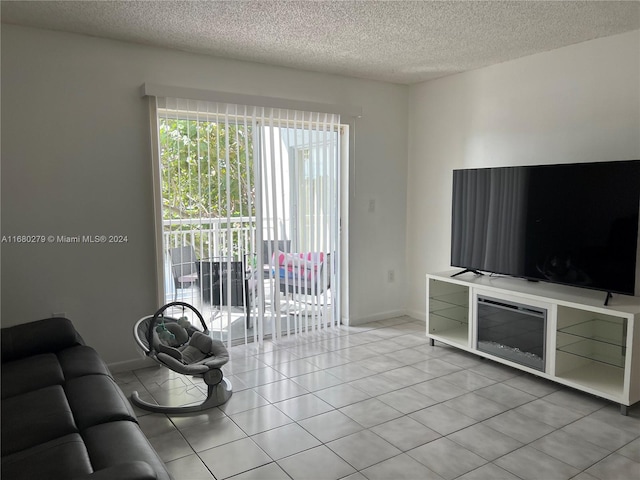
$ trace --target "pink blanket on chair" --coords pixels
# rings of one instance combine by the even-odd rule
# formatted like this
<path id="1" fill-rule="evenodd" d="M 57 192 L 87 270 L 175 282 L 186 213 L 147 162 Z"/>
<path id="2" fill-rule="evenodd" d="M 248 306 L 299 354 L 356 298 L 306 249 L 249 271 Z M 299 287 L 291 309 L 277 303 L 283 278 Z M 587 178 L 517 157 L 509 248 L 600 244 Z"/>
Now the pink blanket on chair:
<path id="1" fill-rule="evenodd" d="M 288 278 L 298 280 L 305 279 L 312 282 L 316 279 L 317 273 L 320 269 L 324 261 L 324 252 L 288 253 L 278 251 L 274 253 L 273 261 L 276 257 L 278 261 L 278 270 L 280 278 Z M 275 260 L 271 263 L 275 265 Z"/>

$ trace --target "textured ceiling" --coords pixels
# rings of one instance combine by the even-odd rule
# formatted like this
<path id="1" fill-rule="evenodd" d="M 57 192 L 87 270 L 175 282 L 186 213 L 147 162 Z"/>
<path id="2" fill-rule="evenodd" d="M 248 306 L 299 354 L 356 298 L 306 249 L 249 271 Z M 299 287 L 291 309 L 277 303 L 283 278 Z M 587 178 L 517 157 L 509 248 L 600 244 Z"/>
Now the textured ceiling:
<path id="1" fill-rule="evenodd" d="M 405 84 L 410 84 L 481 67 L 597 38 L 640 29 L 640 1 L 590 1 L 262 1 L 9 1 L 1 1 L 1 22 L 97 36 L 217 56 Z"/>

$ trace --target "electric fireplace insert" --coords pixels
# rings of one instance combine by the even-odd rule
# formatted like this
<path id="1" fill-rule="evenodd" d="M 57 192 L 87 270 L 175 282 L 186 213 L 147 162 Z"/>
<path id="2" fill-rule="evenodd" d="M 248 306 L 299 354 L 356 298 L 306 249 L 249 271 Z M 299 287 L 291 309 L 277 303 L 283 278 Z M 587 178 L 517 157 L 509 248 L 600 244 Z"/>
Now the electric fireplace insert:
<path id="1" fill-rule="evenodd" d="M 483 296 L 478 296 L 477 303 L 477 350 L 541 371 L 545 371 L 545 353 L 546 321 L 547 313 L 546 309 L 504 301 Z"/>

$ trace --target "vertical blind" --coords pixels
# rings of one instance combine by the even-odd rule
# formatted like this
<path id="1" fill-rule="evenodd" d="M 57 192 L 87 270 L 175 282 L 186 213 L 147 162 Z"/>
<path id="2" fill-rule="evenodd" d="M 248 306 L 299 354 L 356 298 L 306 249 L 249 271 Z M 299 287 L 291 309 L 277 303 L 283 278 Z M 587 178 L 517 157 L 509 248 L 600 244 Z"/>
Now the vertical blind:
<path id="1" fill-rule="evenodd" d="M 156 104 L 158 195 L 161 204 L 162 258 L 165 302 L 177 299 L 195 305 L 209 321 L 211 330 L 230 345 L 237 342 L 260 341 L 269 334 L 275 339 L 339 323 L 339 218 L 340 146 L 342 131 L 339 115 L 175 98 L 157 97 Z"/>

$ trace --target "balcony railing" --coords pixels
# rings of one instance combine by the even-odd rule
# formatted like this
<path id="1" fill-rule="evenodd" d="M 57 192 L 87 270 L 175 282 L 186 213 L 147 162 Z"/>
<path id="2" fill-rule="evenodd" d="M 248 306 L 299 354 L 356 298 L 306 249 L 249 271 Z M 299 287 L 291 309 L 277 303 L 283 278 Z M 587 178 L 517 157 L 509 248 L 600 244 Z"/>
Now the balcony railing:
<path id="1" fill-rule="evenodd" d="M 163 227 L 164 245 L 167 250 L 176 247 L 188 245 L 193 246 L 199 258 L 228 258 L 232 260 L 242 260 L 243 254 L 254 252 L 256 217 L 232 217 L 228 218 L 195 218 L 163 220 Z"/>
<path id="2" fill-rule="evenodd" d="M 332 296 L 330 291 L 324 293 L 315 300 L 325 302 L 327 306 L 309 303 L 306 297 L 278 294 L 277 283 L 273 283 L 273 278 L 263 279 L 263 270 L 259 268 L 253 280 L 262 281 L 263 289 L 251 286 L 254 297 L 250 296 L 249 305 L 237 306 L 221 306 L 211 301 L 202 283 L 176 291 L 173 279 L 169 249 L 188 245 L 193 246 L 199 260 L 211 259 L 227 261 L 244 261 L 246 255 L 256 254 L 256 217 L 232 217 L 230 218 L 198 218 L 163 220 L 164 260 L 164 291 L 166 303 L 175 299 L 193 304 L 204 316 L 210 331 L 226 342 L 230 335 L 233 342 L 250 341 L 254 335 L 254 330 L 258 317 L 258 309 L 262 309 L 264 325 L 262 331 L 268 334 L 275 328 L 280 328 L 284 333 L 302 318 L 314 318 L 322 313 L 325 322 L 330 323 L 333 314 L 330 306 Z M 271 235 L 266 230 L 263 236 L 268 239 Z M 279 224 L 279 232 L 286 231 Z M 262 295 L 262 300 L 258 299 L 257 295 Z M 279 318 L 282 323 L 274 323 Z"/>

